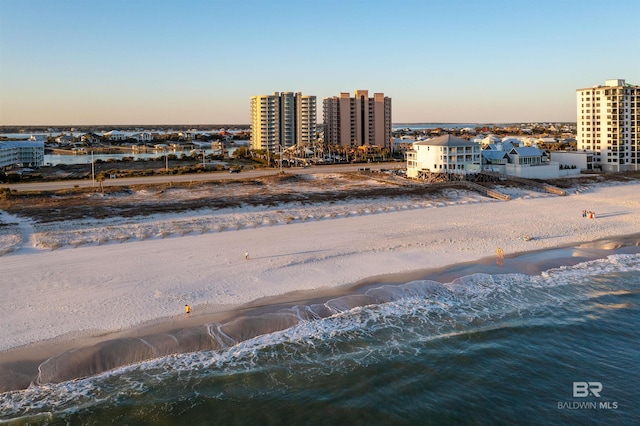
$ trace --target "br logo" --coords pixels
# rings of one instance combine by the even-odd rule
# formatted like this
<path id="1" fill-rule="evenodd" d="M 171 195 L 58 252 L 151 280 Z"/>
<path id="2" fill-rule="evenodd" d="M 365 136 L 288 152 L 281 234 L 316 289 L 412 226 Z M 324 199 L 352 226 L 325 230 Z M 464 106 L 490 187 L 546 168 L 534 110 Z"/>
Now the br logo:
<path id="1" fill-rule="evenodd" d="M 573 382 L 573 397 L 583 398 L 592 395 L 599 398 L 602 390 L 604 386 L 599 382 Z"/>

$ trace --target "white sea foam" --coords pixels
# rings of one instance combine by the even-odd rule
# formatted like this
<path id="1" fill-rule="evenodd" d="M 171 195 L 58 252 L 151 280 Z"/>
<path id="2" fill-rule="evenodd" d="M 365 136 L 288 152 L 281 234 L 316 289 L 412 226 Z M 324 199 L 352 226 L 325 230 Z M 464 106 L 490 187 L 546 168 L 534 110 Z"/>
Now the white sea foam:
<path id="1" fill-rule="evenodd" d="M 366 299 L 346 297 L 341 301 L 340 309 L 328 317 L 320 318 L 306 307 L 298 306 L 289 310 L 301 319 L 296 325 L 235 343 L 228 335 L 221 343 L 225 347 L 221 350 L 171 355 L 112 370 L 97 376 L 56 384 L 46 384 L 0 395 L 0 419 L 16 418 L 34 412 L 78 410 L 105 399 L 124 397 L 146 392 L 150 388 L 180 381 L 259 371 L 268 368 L 303 368 L 313 375 L 332 374 L 383 360 L 390 354 L 417 355 L 416 342 L 447 338 L 490 329 L 515 327 L 529 320 L 553 321 L 553 314 L 561 309 L 573 311 L 594 308 L 584 302 L 611 294 L 619 294 L 640 289 L 640 255 L 613 255 L 603 259 L 585 262 L 569 267 L 556 268 L 535 276 L 520 274 L 487 275 L 475 274 L 444 284 L 431 281 L 414 281 L 397 287 L 400 291 L 388 286 L 372 289 L 368 293 L 385 296 L 379 303 L 361 304 Z M 211 334 L 222 335 L 220 324 L 210 324 Z M 614 279 L 624 274 L 633 274 L 637 281 Z M 356 306 L 347 307 L 348 302 L 354 302 Z"/>

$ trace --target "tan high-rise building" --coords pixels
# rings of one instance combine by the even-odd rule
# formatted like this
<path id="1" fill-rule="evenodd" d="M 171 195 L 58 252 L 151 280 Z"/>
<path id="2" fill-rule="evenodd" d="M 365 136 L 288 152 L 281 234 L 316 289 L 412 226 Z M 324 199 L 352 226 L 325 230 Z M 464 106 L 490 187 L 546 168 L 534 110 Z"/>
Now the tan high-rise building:
<path id="1" fill-rule="evenodd" d="M 577 149 L 594 152 L 593 165 L 605 171 L 615 172 L 620 171 L 639 170 L 640 158 L 640 86 L 627 84 L 622 79 L 606 80 L 606 84 L 583 89 L 577 89 Z"/>
<path id="2" fill-rule="evenodd" d="M 271 95 L 251 96 L 251 145 L 253 149 L 276 152 L 281 148 L 288 148 L 294 146 L 309 146 L 314 142 L 316 135 L 316 96 L 305 96 L 300 93 L 286 92 L 275 92 Z"/>
<path id="3" fill-rule="evenodd" d="M 356 90 L 352 98 L 349 93 L 340 93 L 340 96 L 325 98 L 323 102 L 324 124 L 325 143 L 351 147 L 374 145 L 384 148 L 392 148 L 391 98 L 385 97 L 383 93 L 376 93 L 369 99 L 367 90 Z"/>

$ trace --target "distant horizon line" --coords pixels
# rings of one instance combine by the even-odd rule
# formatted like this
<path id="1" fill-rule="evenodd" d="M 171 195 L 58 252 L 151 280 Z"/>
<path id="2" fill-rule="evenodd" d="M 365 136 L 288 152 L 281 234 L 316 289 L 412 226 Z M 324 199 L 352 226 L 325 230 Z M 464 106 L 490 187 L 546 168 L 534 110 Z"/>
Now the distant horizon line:
<path id="1" fill-rule="evenodd" d="M 173 124 L 15 124 L 7 125 L 9 124 L 0 125 L 0 128 L 13 127 L 43 127 L 52 128 L 85 127 L 101 127 L 130 128 L 134 127 L 138 128 L 155 127 L 222 127 L 250 127 L 251 123 L 223 123 L 217 124 L 213 123 L 205 124 L 179 124 L 175 123 Z M 513 124 L 518 124 L 561 123 L 575 123 L 578 121 L 566 121 L 544 120 L 542 121 L 510 121 L 506 122 L 494 121 L 463 121 L 459 122 L 453 121 L 436 121 L 398 122 L 392 123 L 392 126 L 401 125 L 430 124 L 430 125 L 445 124 L 477 124 L 481 125 L 496 124 L 506 125 Z"/>

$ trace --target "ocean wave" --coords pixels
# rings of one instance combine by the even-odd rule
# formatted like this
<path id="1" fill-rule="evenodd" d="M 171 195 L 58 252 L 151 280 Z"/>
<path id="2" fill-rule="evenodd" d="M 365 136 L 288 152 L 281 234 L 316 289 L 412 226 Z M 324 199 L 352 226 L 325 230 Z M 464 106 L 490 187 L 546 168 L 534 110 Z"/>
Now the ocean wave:
<path id="1" fill-rule="evenodd" d="M 474 274 L 445 283 L 420 279 L 399 285 L 383 285 L 355 294 L 335 298 L 320 304 L 300 305 L 257 316 L 247 316 L 223 324 L 211 323 L 170 334 L 155 335 L 137 339 L 121 339 L 58 355 L 41 364 L 38 381 L 27 389 L 0 394 L 0 420 L 28 418 L 36 422 L 53 412 L 61 415 L 97 404 L 138 397 L 158 387 L 189 386 L 195 382 L 260 371 L 282 372 L 303 370 L 311 376 L 334 374 L 385 360 L 391 356 L 414 356 L 420 354 L 421 342 L 473 334 L 483 330 L 518 327 L 536 320 L 540 323 L 556 321 L 557 310 L 576 313 L 565 317 L 563 321 L 583 321 L 585 311 L 600 309 L 623 309 L 625 305 L 606 299 L 612 295 L 620 295 L 640 289 L 640 254 L 618 254 L 601 259 L 549 270 L 534 276 L 522 274 Z M 635 277 L 635 280 L 606 278 Z"/>

